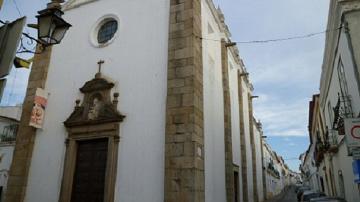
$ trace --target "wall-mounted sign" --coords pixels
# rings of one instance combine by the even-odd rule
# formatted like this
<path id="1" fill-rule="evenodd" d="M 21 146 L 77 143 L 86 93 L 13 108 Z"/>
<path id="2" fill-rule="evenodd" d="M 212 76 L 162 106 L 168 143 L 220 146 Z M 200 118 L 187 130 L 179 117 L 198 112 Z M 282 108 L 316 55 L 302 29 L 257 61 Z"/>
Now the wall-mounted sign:
<path id="1" fill-rule="evenodd" d="M 36 128 L 42 128 L 43 126 L 45 111 L 47 103 L 48 93 L 43 90 L 44 89 L 38 88 L 36 91 L 33 108 L 31 114 L 30 121 L 29 125 Z"/>
<path id="2" fill-rule="evenodd" d="M 346 139 L 347 145 L 349 148 L 353 148 L 360 147 L 360 120 L 359 118 L 355 118 L 353 119 L 345 119 L 344 123 L 345 125 Z"/>

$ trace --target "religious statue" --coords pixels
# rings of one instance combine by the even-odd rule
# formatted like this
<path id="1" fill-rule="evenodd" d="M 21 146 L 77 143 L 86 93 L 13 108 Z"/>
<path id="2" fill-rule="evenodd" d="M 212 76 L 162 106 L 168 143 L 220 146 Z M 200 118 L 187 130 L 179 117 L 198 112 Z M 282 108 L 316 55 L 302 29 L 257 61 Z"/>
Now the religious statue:
<path id="1" fill-rule="evenodd" d="M 95 120 L 99 116 L 99 112 L 102 106 L 102 103 L 100 99 L 96 97 L 93 100 L 92 104 L 89 109 L 88 115 L 88 119 L 91 120 Z"/>

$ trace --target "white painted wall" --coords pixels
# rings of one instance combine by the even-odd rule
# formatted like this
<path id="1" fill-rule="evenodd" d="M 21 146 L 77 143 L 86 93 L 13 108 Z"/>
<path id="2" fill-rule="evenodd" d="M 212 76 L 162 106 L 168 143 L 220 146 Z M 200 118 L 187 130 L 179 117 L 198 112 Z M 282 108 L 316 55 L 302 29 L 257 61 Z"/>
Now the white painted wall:
<path id="1" fill-rule="evenodd" d="M 219 202 L 226 201 L 225 178 L 225 158 L 224 135 L 224 113 L 223 94 L 222 81 L 221 58 L 221 45 L 220 41 L 203 40 L 203 65 L 204 99 L 204 119 L 205 153 L 205 202 Z M 207 3 L 206 0 L 202 0 L 202 29 L 204 38 L 221 39 L 222 35 Z M 213 33 L 209 33 L 209 26 L 215 32 Z"/>
<path id="2" fill-rule="evenodd" d="M 0 155 L 1 159 L 0 164 L 0 173 L 2 174 L 5 172 L 9 171 L 10 165 L 11 165 L 14 148 L 14 145 L 10 145 L 9 144 L 5 145 L 0 145 Z M 2 186 L 7 183 L 3 181 L 4 177 L 3 179 L 4 176 L 0 175 L 0 186 Z"/>
<path id="3" fill-rule="evenodd" d="M 97 62 L 101 59 L 106 60 L 102 72 L 105 76 L 115 82 L 115 91 L 120 93 L 118 109 L 127 117 L 121 125 L 121 138 L 119 147 L 118 166 L 115 193 L 115 201 L 137 202 L 142 201 L 156 202 L 163 201 L 164 179 L 164 170 L 165 114 L 166 99 L 168 40 L 170 2 L 166 0 L 102 0 L 84 5 L 66 12 L 64 18 L 73 25 L 60 45 L 54 46 L 46 86 L 46 90 L 50 93 L 45 118 L 44 128 L 37 131 L 37 134 L 30 171 L 25 202 L 58 202 L 63 170 L 65 146 L 64 142 L 67 135 L 63 123 L 73 110 L 75 100 L 83 96 L 78 90 L 87 81 L 93 78 L 97 70 Z M 99 19 L 108 14 L 116 15 L 120 20 L 117 36 L 111 44 L 103 48 L 96 48 L 90 42 L 90 35 L 92 28 Z"/>
<path id="4" fill-rule="evenodd" d="M 3 187 L 2 190 L 2 199 L 0 199 L 0 201 L 3 201 L 4 196 L 7 189 L 7 185 L 11 163 L 13 158 L 13 154 L 15 145 L 13 144 L 0 144 L 0 158 L 1 156 L 0 165 L 0 186 Z"/>
<path id="5" fill-rule="evenodd" d="M 259 200 L 261 202 L 264 200 L 263 179 L 263 173 L 262 162 L 261 147 L 262 147 L 261 143 L 262 139 L 261 138 L 262 134 L 256 124 L 254 124 L 254 142 L 255 148 L 256 166 L 257 184 L 257 188 L 258 192 Z"/>
<path id="6" fill-rule="evenodd" d="M 18 106 L 1 106 L 0 109 L 0 116 L 6 117 L 20 121 L 22 110 L 22 106 L 20 105 Z"/>
<path id="7" fill-rule="evenodd" d="M 228 54 L 229 62 L 229 80 L 230 90 L 231 110 L 231 114 L 232 136 L 232 147 L 233 161 L 238 167 L 239 165 L 239 191 L 238 189 L 239 196 L 239 200 L 243 202 L 243 193 L 242 195 L 243 190 L 242 175 L 241 151 L 240 144 L 241 143 L 240 136 L 240 118 L 239 109 L 240 111 L 239 105 L 238 74 L 239 68 L 236 64 L 233 57 L 232 53 L 229 50 L 229 56 Z"/>
<path id="8" fill-rule="evenodd" d="M 238 85 L 238 71 L 239 71 L 237 67 L 233 61 L 232 54 L 229 54 L 229 79 L 230 90 L 231 110 L 231 115 L 232 137 L 232 146 L 233 158 L 233 162 L 240 167 L 241 167 L 241 163 L 240 138 L 240 127 L 239 106 Z"/>
<path id="9" fill-rule="evenodd" d="M 249 107 L 249 98 L 248 94 L 250 93 L 251 96 L 251 91 L 245 81 L 244 80 L 243 91 L 243 95 L 242 95 L 244 106 L 244 116 L 245 136 L 246 153 L 247 161 L 247 172 L 248 192 L 248 201 L 251 202 L 253 201 L 253 186 L 252 157 L 252 151 L 251 147 L 250 134 Z"/>

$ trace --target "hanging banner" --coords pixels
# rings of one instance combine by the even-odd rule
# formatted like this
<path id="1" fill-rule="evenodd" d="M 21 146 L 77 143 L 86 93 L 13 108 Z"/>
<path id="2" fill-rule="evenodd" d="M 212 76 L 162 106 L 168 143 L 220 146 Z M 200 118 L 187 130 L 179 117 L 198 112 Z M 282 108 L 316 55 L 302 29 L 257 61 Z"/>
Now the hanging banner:
<path id="1" fill-rule="evenodd" d="M 29 125 L 36 128 L 42 128 L 43 126 L 45 111 L 47 103 L 48 93 L 43 90 L 44 89 L 38 88 L 36 91 L 33 108 L 31 114 L 30 121 Z"/>
<path id="2" fill-rule="evenodd" d="M 26 21 L 26 17 L 21 17 L 23 18 L 18 19 L 15 21 L 10 23 L 6 23 L 6 24 L 0 27 L 0 78 L 2 78 L 8 75 L 13 64 L 13 61 L 22 35 L 22 31 Z"/>

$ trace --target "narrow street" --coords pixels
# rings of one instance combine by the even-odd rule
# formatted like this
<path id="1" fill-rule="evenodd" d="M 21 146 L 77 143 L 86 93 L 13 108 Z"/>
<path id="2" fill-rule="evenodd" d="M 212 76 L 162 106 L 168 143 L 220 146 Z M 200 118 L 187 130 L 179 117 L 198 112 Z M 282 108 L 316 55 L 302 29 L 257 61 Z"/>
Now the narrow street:
<path id="1" fill-rule="evenodd" d="M 296 194 L 294 188 L 295 187 L 290 187 L 284 192 L 286 193 L 283 193 L 277 196 L 272 199 L 265 201 L 268 202 L 295 202 L 297 201 Z"/>

